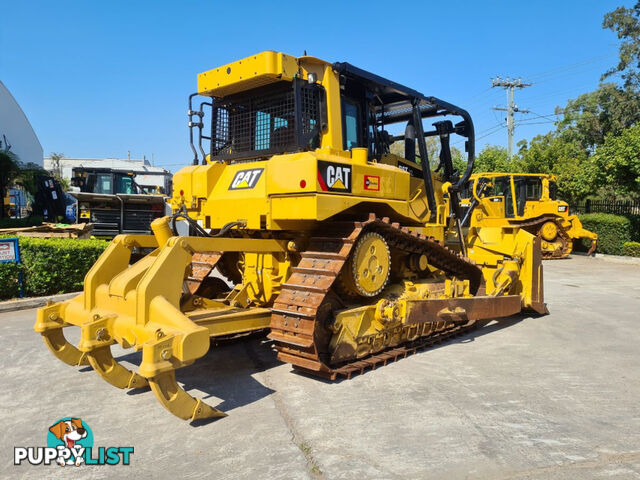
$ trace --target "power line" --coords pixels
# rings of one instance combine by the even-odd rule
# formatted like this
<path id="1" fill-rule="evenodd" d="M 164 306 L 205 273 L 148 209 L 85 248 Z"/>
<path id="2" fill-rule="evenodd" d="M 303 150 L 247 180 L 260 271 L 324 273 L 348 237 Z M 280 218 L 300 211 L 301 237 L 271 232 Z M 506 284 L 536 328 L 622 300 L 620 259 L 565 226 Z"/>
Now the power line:
<path id="1" fill-rule="evenodd" d="M 506 126 L 503 125 L 499 125 L 498 127 L 487 133 L 476 138 L 476 140 L 480 140 L 481 139 L 492 135 L 496 133 Z"/>
<path id="2" fill-rule="evenodd" d="M 532 85 L 532 84 L 523 83 L 521 79 L 509 79 L 511 78 L 503 79 L 499 77 L 492 79 L 492 87 L 504 87 L 507 93 L 507 107 L 493 107 L 494 110 L 505 111 L 507 112 L 507 122 L 508 144 L 507 152 L 510 159 L 513 154 L 513 142 L 515 127 L 514 113 L 529 113 L 528 110 L 519 109 L 514 102 L 514 92 L 516 88 L 525 88 Z"/>
<path id="3" fill-rule="evenodd" d="M 549 120 L 547 121 L 529 121 L 519 122 L 518 125 L 523 126 L 532 125 L 551 124 L 556 122 Z"/>
<path id="4" fill-rule="evenodd" d="M 504 126 L 501 122 L 485 129 L 474 133 L 476 134 L 475 140 L 482 138 L 487 135 L 482 135 L 483 133 L 496 129 L 496 131 L 504 127 Z M 461 139 L 456 141 L 451 144 L 453 146 L 464 143 L 467 139 Z"/>
<path id="5" fill-rule="evenodd" d="M 556 113 L 545 115 L 539 114 L 535 112 L 529 111 L 529 113 L 535 116 L 543 119 L 547 119 L 553 117 L 558 117 L 561 115 L 559 114 L 554 114 Z M 553 121 L 555 121 L 554 119 Z"/>
<path id="6" fill-rule="evenodd" d="M 553 77 L 560 73 L 561 74 L 567 71 L 582 67 L 594 63 L 598 63 L 618 55 L 618 52 L 608 52 L 610 53 L 588 58 L 572 64 L 566 64 L 549 70 L 531 74 L 527 76 L 529 78 L 539 83 L 545 78 Z"/>

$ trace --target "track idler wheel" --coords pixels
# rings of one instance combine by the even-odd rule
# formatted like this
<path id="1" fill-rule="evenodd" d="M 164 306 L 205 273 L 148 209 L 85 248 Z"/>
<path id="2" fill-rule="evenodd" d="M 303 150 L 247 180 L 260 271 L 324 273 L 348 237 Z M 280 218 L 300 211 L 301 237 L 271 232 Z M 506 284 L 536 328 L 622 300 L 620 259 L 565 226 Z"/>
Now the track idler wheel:
<path id="1" fill-rule="evenodd" d="M 367 232 L 359 238 L 341 273 L 340 280 L 342 291 L 351 296 L 374 297 L 380 293 L 388 283 L 391 269 L 391 256 L 389 247 L 384 237 L 376 232 Z"/>
<path id="2" fill-rule="evenodd" d="M 564 231 L 564 229 L 554 220 L 546 220 L 539 228 L 536 235 L 541 239 L 542 259 L 559 259 L 567 257 L 571 251 L 572 247 L 571 241 Z"/>
<path id="3" fill-rule="evenodd" d="M 66 364 L 73 366 L 84 366 L 90 364 L 86 354 L 80 351 L 66 340 L 62 328 L 56 328 L 41 332 L 42 337 L 49 350 L 53 353 L 53 355 Z"/>
<path id="4" fill-rule="evenodd" d="M 149 379 L 149 385 L 159 401 L 166 409 L 179 418 L 186 420 L 195 420 L 220 417 L 225 417 L 227 414 L 206 404 L 199 399 L 194 398 L 178 385 L 175 378 L 175 371 L 168 371 L 160 374 L 154 377 Z"/>
<path id="5" fill-rule="evenodd" d="M 103 346 L 90 351 L 88 354 L 89 363 L 98 374 L 106 381 L 112 385 L 120 389 L 131 388 L 142 388 L 148 385 L 147 379 L 132 371 L 126 368 L 114 359 L 111 353 L 110 346 Z"/>
<path id="6" fill-rule="evenodd" d="M 540 227 L 540 236 L 545 240 L 549 242 L 553 242 L 557 238 L 558 234 L 558 227 L 555 221 L 547 221 Z"/>

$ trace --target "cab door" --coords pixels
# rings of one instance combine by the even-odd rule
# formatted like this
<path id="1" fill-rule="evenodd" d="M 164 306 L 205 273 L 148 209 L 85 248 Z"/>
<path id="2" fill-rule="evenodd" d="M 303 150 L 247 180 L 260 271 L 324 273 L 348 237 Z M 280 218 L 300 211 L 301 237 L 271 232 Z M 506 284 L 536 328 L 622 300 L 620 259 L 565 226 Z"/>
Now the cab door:
<path id="1" fill-rule="evenodd" d="M 479 205 L 484 215 L 490 218 L 505 218 L 506 212 L 507 204 L 511 204 L 511 193 L 509 178 L 507 177 L 499 177 L 491 179 L 493 185 L 486 188 L 485 193 L 480 199 Z"/>

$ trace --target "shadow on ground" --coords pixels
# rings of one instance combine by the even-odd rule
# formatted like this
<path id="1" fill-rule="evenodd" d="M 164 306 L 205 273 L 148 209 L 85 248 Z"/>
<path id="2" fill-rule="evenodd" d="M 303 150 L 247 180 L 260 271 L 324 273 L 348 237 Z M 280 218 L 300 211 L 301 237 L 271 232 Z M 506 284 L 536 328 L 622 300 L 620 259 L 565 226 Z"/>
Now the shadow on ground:
<path id="1" fill-rule="evenodd" d="M 195 363 L 176 371 L 176 378 L 186 391 L 225 412 L 250 404 L 274 393 L 272 389 L 264 385 L 255 378 L 254 374 L 282 365 L 272 347 L 272 343 L 265 340 L 265 336 L 251 336 L 245 338 L 213 345 L 207 354 Z M 420 350 L 416 354 L 458 343 L 467 343 L 485 335 L 514 325 L 532 316 L 526 315 L 518 315 L 497 321 L 493 321 L 461 335 Z M 141 360 L 141 352 L 135 352 L 119 356 L 116 360 L 138 366 Z M 311 377 L 323 383 L 335 383 L 347 380 L 341 377 L 333 381 L 294 370 L 291 370 L 297 374 Z M 127 394 L 134 395 L 149 392 L 149 388 L 129 390 Z M 208 423 L 213 420 L 193 422 L 193 427 Z M 365 373 L 372 372 L 368 369 Z M 201 396 L 196 392 L 202 392 Z M 220 403 L 215 402 L 219 399 Z"/>
<path id="2" fill-rule="evenodd" d="M 188 393 L 225 412 L 253 403 L 275 392 L 253 377 L 257 373 L 281 365 L 271 347 L 264 337 L 251 336 L 235 341 L 212 345 L 207 354 L 193 364 L 176 371 L 176 379 Z M 118 355 L 114 351 L 114 358 L 128 367 L 133 367 L 135 371 L 141 362 L 141 352 L 134 352 Z M 140 389 L 127 390 L 128 395 L 137 395 L 150 392 L 150 387 Z M 200 422 L 191 423 L 195 426 L 210 422 Z"/>

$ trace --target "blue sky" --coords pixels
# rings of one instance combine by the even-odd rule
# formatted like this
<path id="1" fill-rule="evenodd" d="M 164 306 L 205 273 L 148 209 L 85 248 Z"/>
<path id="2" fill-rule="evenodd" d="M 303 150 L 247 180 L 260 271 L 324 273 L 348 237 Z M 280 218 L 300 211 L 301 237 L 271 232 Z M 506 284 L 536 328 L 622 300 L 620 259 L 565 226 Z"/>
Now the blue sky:
<path id="1" fill-rule="evenodd" d="M 155 163 L 175 171 L 191 161 L 186 122 L 187 96 L 196 90 L 196 74 L 266 49 L 299 55 L 304 52 L 331 61 L 345 61 L 469 109 L 475 121 L 479 150 L 487 143 L 506 145 L 505 115 L 490 108 L 506 104 L 505 90 L 490 87 L 490 79 L 496 75 L 518 77 L 535 84 L 516 93 L 516 104 L 535 113 L 517 116 L 516 141 L 551 130 L 554 107 L 597 87 L 600 74 L 616 62 L 617 40 L 614 34 L 601 28 L 603 15 L 624 2 L 603 0 L 410 2 L 366 1 L 361 2 L 191 1 L 40 1 L 22 2 L 5 0 L 1 3 L 0 46 L 0 77 L 26 112 L 46 152 L 62 152 L 69 157 L 127 157 L 154 156 Z"/>

